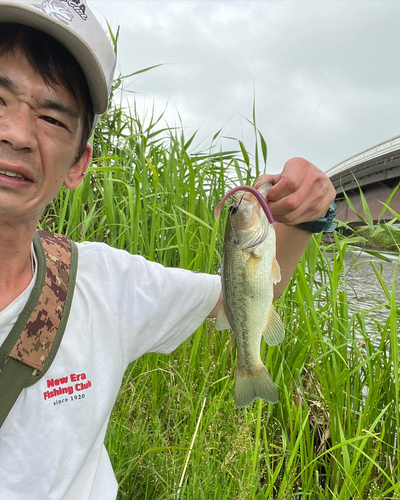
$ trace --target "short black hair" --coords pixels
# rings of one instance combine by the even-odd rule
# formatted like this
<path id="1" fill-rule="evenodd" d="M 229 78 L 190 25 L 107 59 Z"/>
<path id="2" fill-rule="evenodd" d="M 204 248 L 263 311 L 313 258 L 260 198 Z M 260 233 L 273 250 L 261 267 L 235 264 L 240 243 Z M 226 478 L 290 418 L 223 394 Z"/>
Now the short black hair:
<path id="1" fill-rule="evenodd" d="M 20 49 L 32 67 L 43 79 L 46 85 L 64 87 L 77 102 L 81 100 L 84 106 L 84 118 L 82 136 L 74 164 L 80 159 L 85 151 L 87 142 L 90 136 L 94 119 L 93 106 L 87 81 L 80 66 L 68 50 L 58 41 L 46 33 L 29 26 L 7 22 L 0 22 L 0 56 L 11 52 L 16 49 Z"/>

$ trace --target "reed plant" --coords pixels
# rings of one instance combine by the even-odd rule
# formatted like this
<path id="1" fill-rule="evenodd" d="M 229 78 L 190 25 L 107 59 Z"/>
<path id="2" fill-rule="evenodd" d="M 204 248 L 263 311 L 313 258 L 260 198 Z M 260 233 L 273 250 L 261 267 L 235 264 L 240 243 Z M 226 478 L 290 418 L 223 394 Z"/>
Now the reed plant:
<path id="1" fill-rule="evenodd" d="M 206 322 L 182 345 L 169 356 L 148 353 L 129 366 L 108 427 L 106 443 L 119 484 L 119 499 L 139 500 L 184 499 L 188 500 L 257 499 L 400 499 L 400 452 L 398 438 L 400 423 L 399 388 L 398 316 L 395 283 L 385 284 L 377 264 L 373 266 L 387 298 L 370 310 L 351 309 L 347 295 L 345 257 L 352 240 L 337 235 L 331 246 L 323 246 L 320 236 L 313 238 L 288 287 L 276 304 L 286 328 L 286 338 L 278 347 L 261 346 L 262 356 L 279 390 L 280 400 L 275 406 L 259 401 L 244 409 L 236 409 L 233 400 L 234 372 L 237 358 L 234 341 L 229 331 L 217 332 L 212 321 Z M 254 110 L 249 125 L 254 129 L 256 148 L 252 155 L 239 140 L 235 151 L 222 151 L 216 133 L 207 148 L 196 148 L 196 134 L 186 138 L 184 128 L 172 129 L 164 124 L 162 116 L 140 117 L 135 108 L 125 109 L 113 99 L 109 112 L 101 119 L 93 137 L 93 161 L 81 186 L 74 191 L 62 190 L 59 196 L 46 210 L 41 221 L 42 228 L 64 233 L 77 241 L 87 240 L 104 242 L 169 266 L 176 266 L 202 272 L 217 273 L 220 267 L 226 213 L 222 213 L 219 221 L 214 218 L 214 209 L 227 190 L 237 183 L 252 184 L 266 166 L 266 141 L 257 129 Z M 377 322 L 374 316 L 379 309 L 387 311 L 387 321 Z M 378 341 L 371 341 L 371 321 Z M 116 80 L 115 90 L 122 84 Z"/>

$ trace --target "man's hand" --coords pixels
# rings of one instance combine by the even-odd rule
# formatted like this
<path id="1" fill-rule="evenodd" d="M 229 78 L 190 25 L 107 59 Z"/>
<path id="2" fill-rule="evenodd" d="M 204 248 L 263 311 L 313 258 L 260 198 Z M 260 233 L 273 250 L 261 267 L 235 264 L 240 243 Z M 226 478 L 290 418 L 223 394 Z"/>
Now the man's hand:
<path id="1" fill-rule="evenodd" d="M 271 182 L 273 185 L 268 192 L 267 198 L 269 207 L 276 222 L 282 223 L 289 226 L 298 224 L 304 222 L 313 221 L 325 215 L 336 194 L 335 189 L 330 180 L 322 171 L 306 160 L 302 158 L 292 158 L 285 163 L 283 170 L 280 174 L 271 175 L 265 174 L 260 176 L 255 185 L 256 188 L 267 182 Z"/>

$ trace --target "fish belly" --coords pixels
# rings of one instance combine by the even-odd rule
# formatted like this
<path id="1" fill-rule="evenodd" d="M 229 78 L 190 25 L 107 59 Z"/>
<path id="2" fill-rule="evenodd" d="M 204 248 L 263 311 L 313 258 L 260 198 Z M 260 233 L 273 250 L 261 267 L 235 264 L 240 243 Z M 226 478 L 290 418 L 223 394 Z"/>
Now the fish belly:
<path id="1" fill-rule="evenodd" d="M 271 277 L 271 270 L 273 255 L 269 255 L 268 249 L 258 249 L 257 255 L 240 250 L 234 247 L 230 249 L 228 244 L 227 252 L 224 257 L 223 282 L 224 308 L 225 312 L 235 336 L 238 353 L 238 362 L 236 371 L 235 398 L 236 407 L 246 406 L 258 397 L 274 403 L 278 400 L 278 394 L 269 374 L 262 362 L 260 355 L 260 344 L 262 335 L 265 330 L 272 307 L 273 293 L 273 285 Z M 230 251 L 231 255 L 226 259 Z"/>

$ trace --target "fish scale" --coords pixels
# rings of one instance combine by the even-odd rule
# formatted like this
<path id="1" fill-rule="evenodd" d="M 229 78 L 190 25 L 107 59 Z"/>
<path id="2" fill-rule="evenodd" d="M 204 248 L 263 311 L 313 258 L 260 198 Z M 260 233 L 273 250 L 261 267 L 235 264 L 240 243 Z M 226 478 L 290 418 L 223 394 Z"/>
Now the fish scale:
<path id="1" fill-rule="evenodd" d="M 273 285 L 280 280 L 280 269 L 275 257 L 276 246 L 274 229 L 261 209 L 256 197 L 240 191 L 235 194 L 231 205 L 225 232 L 222 273 L 223 302 L 216 321 L 216 329 L 232 329 L 235 337 L 238 354 L 238 360 L 235 375 L 235 404 L 239 407 L 246 406 L 258 397 L 270 402 L 278 402 L 278 393 L 272 380 L 260 357 L 260 344 L 262 336 L 271 345 L 275 345 L 284 339 L 284 327 L 279 317 L 273 308 Z M 268 186 L 259 189 L 265 197 Z"/>

